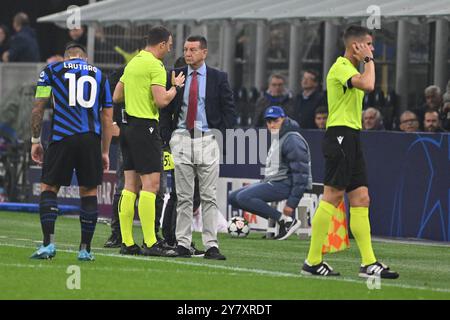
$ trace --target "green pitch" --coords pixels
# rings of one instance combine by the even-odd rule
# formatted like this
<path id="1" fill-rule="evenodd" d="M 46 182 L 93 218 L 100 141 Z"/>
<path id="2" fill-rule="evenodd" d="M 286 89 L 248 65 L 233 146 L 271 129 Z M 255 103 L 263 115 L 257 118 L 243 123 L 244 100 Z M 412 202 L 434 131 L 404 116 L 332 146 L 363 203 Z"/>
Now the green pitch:
<path id="1" fill-rule="evenodd" d="M 369 290 L 366 281 L 358 277 L 359 257 L 354 241 L 346 252 L 329 255 L 325 259 L 343 276 L 333 279 L 319 279 L 300 276 L 299 271 L 308 250 L 309 240 L 300 240 L 294 236 L 285 241 L 262 240 L 260 233 L 253 233 L 246 239 L 234 239 L 225 234 L 220 234 L 219 239 L 222 253 L 227 257 L 227 261 L 211 261 L 200 258 L 183 259 L 175 258 L 127 257 L 118 255 L 118 249 L 103 249 L 102 245 L 109 235 L 109 226 L 98 223 L 92 250 L 96 258 L 95 262 L 79 262 L 76 258 L 80 233 L 79 220 L 69 217 L 59 217 L 56 226 L 57 255 L 54 260 L 42 261 L 28 259 L 41 239 L 39 216 L 35 214 L 0 212 L 0 299 L 222 299 L 428 299 L 450 299 L 450 248 L 446 246 L 374 242 L 374 248 L 378 257 L 400 273 L 400 279 L 380 282 L 381 289 Z M 80 266 L 80 290 L 69 290 L 66 285 L 69 274 L 67 270 L 70 265 Z M 142 242 L 140 228 L 135 228 L 136 241 Z M 200 234 L 193 234 L 198 247 L 202 248 Z"/>

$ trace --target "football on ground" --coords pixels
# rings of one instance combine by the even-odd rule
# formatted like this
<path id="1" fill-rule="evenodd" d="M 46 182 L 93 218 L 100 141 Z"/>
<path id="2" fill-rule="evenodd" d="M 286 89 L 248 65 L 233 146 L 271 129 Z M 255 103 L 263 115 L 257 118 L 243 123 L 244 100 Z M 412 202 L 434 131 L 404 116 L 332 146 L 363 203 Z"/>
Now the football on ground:
<path id="1" fill-rule="evenodd" d="M 250 232 L 250 228 L 248 222 L 245 218 L 238 216 L 236 216 L 231 218 L 228 222 L 228 229 L 227 227 L 228 232 L 232 237 L 236 237 L 240 238 L 247 237 Z"/>

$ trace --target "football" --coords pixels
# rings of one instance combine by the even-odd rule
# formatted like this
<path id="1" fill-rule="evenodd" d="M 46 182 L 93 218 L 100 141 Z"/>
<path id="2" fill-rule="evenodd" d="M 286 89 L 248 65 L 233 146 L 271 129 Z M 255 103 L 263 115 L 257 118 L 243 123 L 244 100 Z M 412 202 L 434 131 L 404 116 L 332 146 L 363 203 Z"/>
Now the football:
<path id="1" fill-rule="evenodd" d="M 246 237 L 247 237 L 250 231 L 250 228 L 248 224 L 248 221 L 243 218 L 244 217 L 237 216 L 232 218 L 228 221 L 228 233 L 233 237 L 241 238 Z"/>

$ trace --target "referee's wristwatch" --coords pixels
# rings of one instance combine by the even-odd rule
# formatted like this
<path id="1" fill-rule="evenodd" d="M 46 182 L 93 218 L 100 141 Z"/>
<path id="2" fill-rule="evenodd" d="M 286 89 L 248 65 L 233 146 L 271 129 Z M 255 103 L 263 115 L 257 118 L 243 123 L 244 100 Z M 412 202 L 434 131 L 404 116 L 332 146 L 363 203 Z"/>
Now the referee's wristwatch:
<path id="1" fill-rule="evenodd" d="M 366 56 L 363 60 L 364 64 L 365 64 L 371 61 L 374 61 L 374 58 L 372 57 Z"/>

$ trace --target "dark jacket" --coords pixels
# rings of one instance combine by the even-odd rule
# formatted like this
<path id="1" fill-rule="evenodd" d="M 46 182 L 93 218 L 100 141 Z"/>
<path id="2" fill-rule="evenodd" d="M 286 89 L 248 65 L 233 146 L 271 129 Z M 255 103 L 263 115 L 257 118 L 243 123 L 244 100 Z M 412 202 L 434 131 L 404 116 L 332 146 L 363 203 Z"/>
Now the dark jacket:
<path id="1" fill-rule="evenodd" d="M 225 137 L 225 130 L 234 128 L 237 119 L 234 100 L 232 91 L 230 87 L 226 73 L 207 66 L 206 83 L 206 93 L 205 106 L 208 125 L 210 129 L 219 129 Z M 168 144 L 174 130 L 177 129 L 185 88 L 184 86 L 168 106 L 160 110 L 160 125 L 161 137 L 164 144 Z M 177 75 L 182 71 L 187 77 L 187 67 L 175 69 Z M 170 77 L 168 75 L 167 88 L 169 89 L 171 85 Z M 169 75 L 172 74 L 170 70 Z"/>
<path id="2" fill-rule="evenodd" d="M 115 88 L 117 84 L 122 76 L 124 72 L 125 66 L 123 66 L 113 71 L 109 76 L 109 81 L 111 93 L 114 93 Z M 122 123 L 122 109 L 125 109 L 125 104 L 123 103 L 113 103 L 113 121 L 116 122 L 119 127 Z"/>
<path id="3" fill-rule="evenodd" d="M 13 36 L 10 43 L 9 54 L 9 62 L 39 62 L 40 60 L 39 46 L 36 37 L 35 31 L 28 26 L 24 26 L 17 34 Z"/>
<path id="4" fill-rule="evenodd" d="M 257 100 L 255 107 L 254 116 L 252 120 L 252 127 L 259 128 L 266 126 L 264 116 L 265 110 L 270 106 L 279 106 L 283 108 L 286 114 L 290 114 L 290 110 L 292 109 L 293 105 L 293 101 L 289 93 L 279 97 L 275 97 L 271 95 L 266 91 L 263 96 Z"/>
<path id="5" fill-rule="evenodd" d="M 267 171 L 268 164 L 266 164 L 266 171 L 265 182 L 276 181 L 280 181 L 287 182 L 291 187 L 290 195 L 287 200 L 287 206 L 293 208 L 297 207 L 305 191 L 312 188 L 311 161 L 309 147 L 306 141 L 300 133 L 300 128 L 297 122 L 287 117 L 279 131 L 279 147 L 271 148 L 268 157 L 268 163 L 270 162 L 269 158 L 281 148 L 280 160 L 278 165 L 275 165 L 275 170 L 271 170 Z M 278 161 L 272 161 L 275 163 Z"/>
<path id="6" fill-rule="evenodd" d="M 291 116 L 295 121 L 297 121 L 302 129 L 315 129 L 316 127 L 314 119 L 315 119 L 315 111 L 317 107 L 324 104 L 324 97 L 323 93 L 316 89 L 309 97 L 305 99 L 301 93 L 296 97 L 293 108 Z"/>

